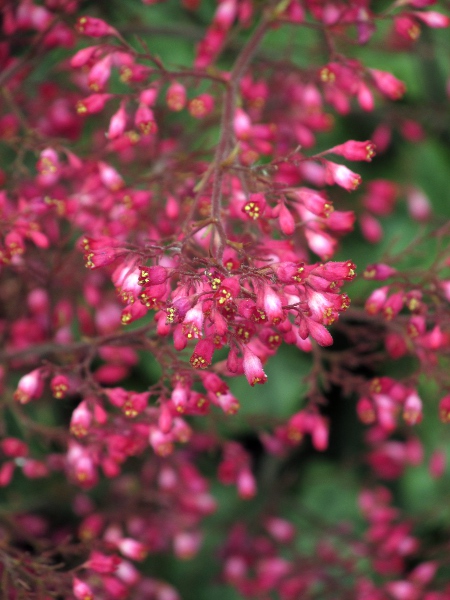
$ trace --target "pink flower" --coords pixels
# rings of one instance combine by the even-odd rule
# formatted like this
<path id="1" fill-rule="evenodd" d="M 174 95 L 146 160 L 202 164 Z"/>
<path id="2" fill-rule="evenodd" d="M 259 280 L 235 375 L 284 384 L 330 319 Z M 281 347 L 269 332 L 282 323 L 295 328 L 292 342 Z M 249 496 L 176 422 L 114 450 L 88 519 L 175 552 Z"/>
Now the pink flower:
<path id="1" fill-rule="evenodd" d="M 177 82 L 173 82 L 169 87 L 166 94 L 166 102 L 169 109 L 173 111 L 181 111 L 185 107 L 186 103 L 187 96 L 185 87 L 181 84 Z"/>
<path id="2" fill-rule="evenodd" d="M 103 37 L 109 35 L 114 35 L 117 33 L 115 29 L 107 24 L 106 22 L 100 19 L 87 16 L 81 16 L 77 21 L 75 27 L 76 31 L 81 34 L 92 37 Z"/>
<path id="3" fill-rule="evenodd" d="M 247 347 L 249 346 L 244 346 L 243 351 L 243 366 L 245 375 L 250 385 L 253 386 L 256 384 L 263 384 L 267 381 L 267 377 L 262 367 L 261 360 Z"/>
<path id="4" fill-rule="evenodd" d="M 194 351 L 190 359 L 190 362 L 193 367 L 197 369 L 204 369 L 208 367 L 211 363 L 214 350 L 214 344 L 211 338 L 207 338 L 201 340 L 197 343 Z"/>
<path id="5" fill-rule="evenodd" d="M 406 90 L 405 84 L 390 73 L 374 69 L 369 70 L 378 89 L 387 97 L 392 100 L 398 100 L 403 96 Z"/>
<path id="6" fill-rule="evenodd" d="M 26 404 L 32 400 L 40 397 L 43 391 L 44 384 L 41 369 L 36 369 L 21 377 L 19 381 L 15 392 L 14 393 L 14 400 L 22 404 Z"/>
<path id="7" fill-rule="evenodd" d="M 325 161 L 326 169 L 326 177 L 328 185 L 336 184 L 342 187 L 348 191 L 354 191 L 361 184 L 361 176 L 358 174 L 353 172 L 345 166 L 334 163 L 330 161 Z"/>
<path id="8" fill-rule="evenodd" d="M 94 114 L 102 111 L 107 101 L 112 98 L 112 94 L 102 93 L 97 93 L 89 96 L 83 99 L 78 101 L 76 105 L 76 109 L 77 113 L 81 115 Z"/>

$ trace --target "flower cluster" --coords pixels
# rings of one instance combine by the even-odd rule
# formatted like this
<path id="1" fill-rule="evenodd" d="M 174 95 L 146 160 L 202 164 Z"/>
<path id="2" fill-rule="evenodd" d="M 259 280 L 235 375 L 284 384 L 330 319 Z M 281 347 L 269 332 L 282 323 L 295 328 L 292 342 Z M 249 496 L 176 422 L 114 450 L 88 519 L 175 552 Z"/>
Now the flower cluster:
<path id="1" fill-rule="evenodd" d="M 238 501 L 260 502 L 260 523 L 233 522 L 220 549 L 220 580 L 245 598 L 354 597 L 358 600 L 444 600 L 449 592 L 434 582 L 439 567 L 446 564 L 439 547 L 431 558 L 426 557 L 412 523 L 392 506 L 392 496 L 384 486 L 360 492 L 360 507 L 367 524 L 361 537 L 347 523 L 316 522 L 305 509 L 305 520 L 317 529 L 312 552 L 298 549 L 296 527 L 267 488 L 282 489 L 290 496 L 290 460 L 313 451 L 332 453 L 335 397 L 354 399 L 364 451 L 354 452 L 375 479 L 394 480 L 425 461 L 427 451 L 412 426 L 420 425 L 428 406 L 419 385 L 424 376 L 436 380 L 441 401 L 432 408 L 444 424 L 450 421 L 450 383 L 446 369 L 450 347 L 448 226 L 439 222 L 430 236 L 431 200 L 417 182 L 392 181 L 377 169 L 377 158 L 387 161 L 396 136 L 417 144 L 427 138 L 426 126 L 413 110 L 399 116 L 394 104 L 407 95 L 406 84 L 393 74 L 359 58 L 362 45 L 385 45 L 391 52 L 413 52 L 423 30 L 448 28 L 450 19 L 425 0 L 404 0 L 384 9 L 369 0 L 330 1 L 304 0 L 219 0 L 208 8 L 193 0 L 172 4 L 143 0 L 143 36 L 136 18 L 120 24 L 98 12 L 86 15 L 79 0 L 6 0 L 2 9 L 0 139 L 0 308 L 1 366 L 0 487 L 7 488 L 8 520 L 0 526 L 0 577 L 5 598 L 57 597 L 66 600 L 178 600 L 180 593 L 147 563 L 147 556 L 195 558 L 207 539 L 207 518 L 220 509 L 215 489 Z M 422 228 L 420 242 L 433 246 L 426 270 L 408 262 L 417 244 L 366 259 L 344 246 L 357 222 L 363 241 L 379 243 L 404 197 L 409 214 Z M 249 417 L 251 387 L 271 384 L 271 370 L 282 364 L 285 350 L 309 368 L 300 399 L 300 375 L 295 372 L 296 400 L 287 409 Z M 33 509 L 26 497 L 35 478 L 57 508 Z M 300 61 L 295 46 L 282 37 L 291 29 L 304 32 L 313 52 Z M 439 479 L 445 471 L 445 454 L 436 447 L 427 458 L 430 478 Z M 173 34 L 186 56 L 159 51 L 157 38 Z M 346 139 L 344 124 L 348 115 L 365 122 L 358 139 Z M 170 18 L 175 5 L 181 20 L 161 32 L 152 19 Z M 370 290 L 352 295 L 358 265 Z M 403 360 L 415 366 L 408 372 L 389 371 L 387 364 Z"/>

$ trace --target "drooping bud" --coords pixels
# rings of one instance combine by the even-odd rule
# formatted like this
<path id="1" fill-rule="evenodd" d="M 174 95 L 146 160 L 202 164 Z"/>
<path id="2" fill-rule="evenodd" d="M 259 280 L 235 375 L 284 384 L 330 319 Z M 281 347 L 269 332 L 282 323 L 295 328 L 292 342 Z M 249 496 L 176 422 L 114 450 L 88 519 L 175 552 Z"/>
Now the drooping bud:
<path id="1" fill-rule="evenodd" d="M 188 106 L 189 113 L 195 118 L 200 119 L 205 117 L 213 111 L 214 107 L 214 101 L 213 97 L 209 94 L 202 94 L 197 97 L 189 101 Z"/>
<path id="2" fill-rule="evenodd" d="M 353 191 L 358 188 L 361 182 L 361 176 L 358 174 L 353 172 L 345 166 L 334 163 L 330 161 L 325 161 L 326 169 L 326 180 L 328 185 L 336 184 L 348 191 Z"/>
<path id="3" fill-rule="evenodd" d="M 184 86 L 178 82 L 173 82 L 169 87 L 166 94 L 166 102 L 169 109 L 177 112 L 182 110 L 185 106 L 187 97 L 186 90 Z"/>
<path id="4" fill-rule="evenodd" d="M 249 346 L 244 346 L 243 351 L 243 366 L 245 375 L 250 385 L 253 386 L 256 384 L 263 384 L 267 381 L 267 377 L 263 369 L 261 360 L 247 347 Z"/>
<path id="5" fill-rule="evenodd" d="M 382 263 L 375 263 L 367 266 L 363 274 L 363 278 L 370 280 L 382 281 L 387 279 L 391 277 L 398 271 L 394 268 Z"/>
<path id="6" fill-rule="evenodd" d="M 32 400 L 40 397 L 43 391 L 43 386 L 42 371 L 38 368 L 25 375 L 19 380 L 17 388 L 14 394 L 14 400 L 22 404 L 26 404 Z"/>
<path id="7" fill-rule="evenodd" d="M 361 160 L 370 162 L 375 155 L 376 148 L 374 143 L 370 141 L 359 142 L 351 140 L 343 144 L 333 147 L 329 152 L 340 155 L 349 160 L 354 160 L 358 161 Z"/>

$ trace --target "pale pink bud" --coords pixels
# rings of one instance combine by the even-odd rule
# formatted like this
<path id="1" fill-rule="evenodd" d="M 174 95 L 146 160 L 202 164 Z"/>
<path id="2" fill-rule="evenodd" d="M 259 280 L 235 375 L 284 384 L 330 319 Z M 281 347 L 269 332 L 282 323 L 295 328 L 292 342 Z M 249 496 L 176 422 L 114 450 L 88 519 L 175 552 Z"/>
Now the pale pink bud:
<path id="1" fill-rule="evenodd" d="M 246 139 L 250 136 L 251 132 L 252 125 L 251 120 L 248 114 L 241 108 L 237 108 L 235 112 L 234 121 L 233 120 L 235 134 L 238 139 L 242 140 Z"/>
<path id="2" fill-rule="evenodd" d="M 263 307 L 266 314 L 269 319 L 271 323 L 277 324 L 284 320 L 285 316 L 283 312 L 282 306 L 282 302 L 280 296 L 269 286 L 265 286 L 262 293 L 263 299 Z"/>
<path id="3" fill-rule="evenodd" d="M 422 411 L 422 402 L 416 392 L 411 392 L 407 397 L 404 404 L 403 411 L 403 417 L 406 423 L 410 425 L 414 425 L 421 422 L 423 416 Z"/>
<path id="4" fill-rule="evenodd" d="M 111 75 L 112 58 L 110 54 L 109 54 L 95 64 L 91 69 L 88 76 L 88 84 L 90 89 L 95 92 L 102 92 Z"/>
<path id="5" fill-rule="evenodd" d="M 71 472 L 76 482 L 83 488 L 88 489 L 97 483 L 98 479 L 97 471 L 93 459 L 86 451 L 83 447 L 77 444 L 71 443 L 67 455 L 67 461 Z"/>
<path id="6" fill-rule="evenodd" d="M 237 0 L 223 0 L 219 5 L 214 16 L 213 20 L 216 25 L 222 28 L 227 29 L 231 26 L 234 21 L 236 17 L 237 7 Z"/>
<path id="7" fill-rule="evenodd" d="M 88 407 L 87 403 L 84 399 L 73 412 L 72 415 L 70 425 L 70 431 L 74 436 L 79 438 L 84 437 L 88 434 L 91 425 L 92 419 L 92 414 Z"/>
<path id="8" fill-rule="evenodd" d="M 240 408 L 240 404 L 238 400 L 230 393 L 224 393 L 226 394 L 221 394 L 215 398 L 214 402 L 222 409 L 225 414 L 232 415 L 236 414 Z"/>
<path id="9" fill-rule="evenodd" d="M 450 26 L 450 17 L 438 12 L 434 11 L 429 11 L 425 12 L 415 11 L 413 14 L 428 26 L 432 28 L 446 28 Z"/>
<path id="10" fill-rule="evenodd" d="M 122 560 L 117 569 L 115 573 L 116 577 L 125 584 L 129 587 L 136 585 L 141 579 L 141 574 L 130 561 Z"/>
<path id="11" fill-rule="evenodd" d="M 50 304 L 48 292 L 42 288 L 36 288 L 28 294 L 27 300 L 27 304 L 30 310 L 35 314 L 43 315 L 46 314 L 49 309 L 49 304 Z"/>
<path id="12" fill-rule="evenodd" d="M 188 396 L 188 388 L 184 385 L 177 383 L 174 388 L 171 395 L 171 399 L 178 413 L 182 414 L 185 410 L 187 404 Z"/>
<path id="13" fill-rule="evenodd" d="M 223 569 L 225 580 L 229 583 L 235 585 L 245 579 L 247 572 L 247 565 L 246 561 L 243 557 L 239 556 L 231 556 L 226 559 Z"/>
<path id="14" fill-rule="evenodd" d="M 335 238 L 320 229 L 316 230 L 311 227 L 305 230 L 305 235 L 309 248 L 319 256 L 323 260 L 328 260 L 335 252 L 337 243 Z"/>
<path id="15" fill-rule="evenodd" d="M 119 550 L 124 556 L 133 560 L 141 561 L 145 559 L 147 555 L 148 551 L 146 545 L 138 541 L 131 538 L 124 538 L 119 541 L 117 545 Z"/>
<path id="16" fill-rule="evenodd" d="M 41 6 L 37 6 L 33 4 L 25 3 L 20 3 L 17 12 L 17 26 L 25 28 L 33 28 L 39 31 L 43 31 L 44 29 L 49 27 L 52 17 L 51 13 L 48 10 Z"/>
<path id="17" fill-rule="evenodd" d="M 156 428 L 152 428 L 150 432 L 149 438 L 149 442 L 153 449 L 156 454 L 163 457 L 170 455 L 173 451 L 174 446 L 173 443 L 173 436 L 169 433 L 164 433 L 160 430 Z"/>
<path id="18" fill-rule="evenodd" d="M 109 124 L 108 135 L 108 139 L 115 139 L 121 136 L 124 132 L 126 128 L 127 120 L 127 114 L 123 103 L 122 102 L 119 108 L 116 113 L 112 116 Z"/>
<path id="19" fill-rule="evenodd" d="M 416 587 L 410 582 L 404 580 L 400 581 L 396 581 L 388 582 L 385 587 L 390 596 L 395 600 L 417 600 L 418 598 Z"/>
<path id="20" fill-rule="evenodd" d="M 39 178 L 40 182 L 47 186 L 52 185 L 58 181 L 60 170 L 60 165 L 57 152 L 51 148 L 46 148 L 40 153 L 40 157 L 37 163 L 36 167 L 39 173 Z"/>
<path id="21" fill-rule="evenodd" d="M 312 441 L 314 448 L 319 451 L 323 451 L 327 449 L 328 445 L 328 437 L 329 433 L 327 420 L 319 415 L 315 415 L 313 421 L 312 429 L 311 433 Z"/>
<path id="22" fill-rule="evenodd" d="M 43 391 L 43 383 L 41 369 L 35 369 L 21 378 L 18 383 L 17 389 L 14 393 L 14 400 L 22 404 L 25 404 L 32 400 L 40 397 Z"/>
<path id="23" fill-rule="evenodd" d="M 124 187 L 124 182 L 122 178 L 116 170 L 111 166 L 105 163 L 100 161 L 98 164 L 100 178 L 102 182 L 106 187 L 112 191 L 116 191 Z"/>
<path id="24" fill-rule="evenodd" d="M 250 385 L 253 386 L 256 384 L 263 384 L 267 381 L 267 377 L 263 369 L 261 361 L 247 346 L 244 346 L 243 353 L 243 366 L 245 375 Z"/>
<path id="25" fill-rule="evenodd" d="M 418 188 L 413 187 L 408 189 L 406 197 L 409 213 L 412 218 L 420 222 L 425 221 L 429 219 L 431 215 L 431 207 L 430 202 L 427 196 Z"/>
<path id="26" fill-rule="evenodd" d="M 365 309 L 368 314 L 374 315 L 379 313 L 383 307 L 387 297 L 387 294 L 389 290 L 389 286 L 384 286 L 373 291 L 370 295 L 366 301 L 365 305 Z"/>
<path id="27" fill-rule="evenodd" d="M 295 526 L 290 522 L 284 519 L 277 517 L 271 517 L 265 521 L 265 525 L 266 529 L 272 536 L 276 540 L 281 543 L 285 544 L 289 543 L 294 539 L 295 535 Z"/>
<path id="28" fill-rule="evenodd" d="M 177 441 L 181 443 L 187 443 L 192 436 L 192 431 L 191 427 L 187 424 L 188 423 L 179 417 L 175 417 L 173 421 L 173 425 L 171 433 L 173 437 L 174 441 Z"/>
<path id="29" fill-rule="evenodd" d="M 245 468 L 239 471 L 236 482 L 238 494 L 240 498 L 245 500 L 253 498 L 256 494 L 256 482 L 254 477 L 252 473 L 249 468 Z"/>
<path id="30" fill-rule="evenodd" d="M 349 160 L 361 160 L 370 162 L 375 155 L 376 148 L 374 143 L 370 141 L 359 142 L 350 140 L 350 141 L 330 149 L 329 152 L 340 155 Z"/>
<path id="31" fill-rule="evenodd" d="M 373 110 L 375 105 L 374 101 L 373 96 L 368 86 L 361 81 L 358 88 L 358 95 L 357 93 L 358 102 L 361 108 L 366 111 L 369 112 Z"/>
<path id="32" fill-rule="evenodd" d="M 77 113 L 81 115 L 94 114 L 102 111 L 106 103 L 113 95 L 104 93 L 102 94 L 93 94 L 77 102 L 76 107 Z"/>

